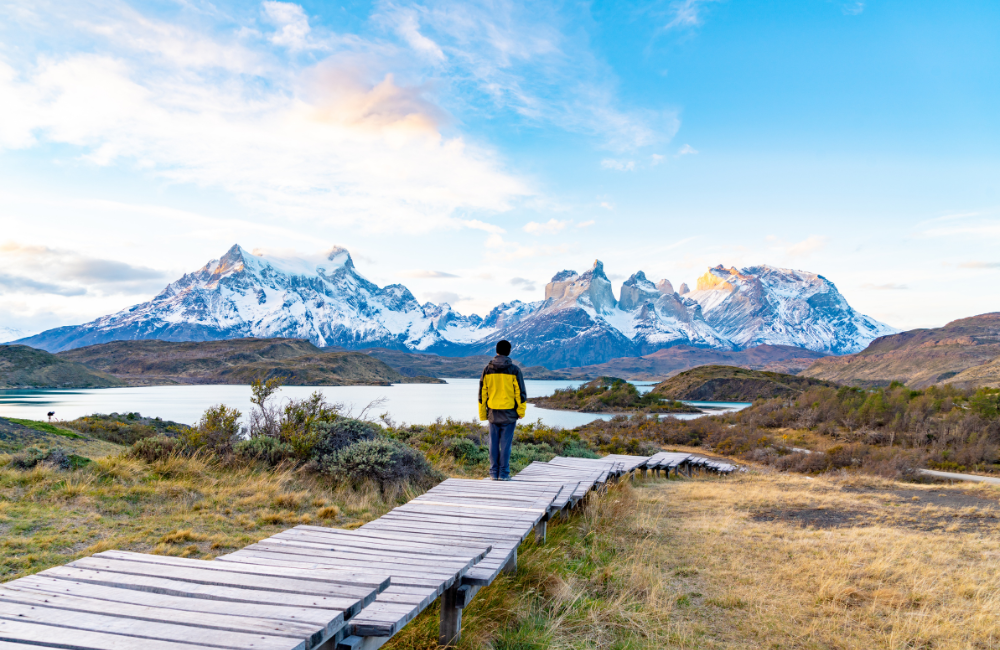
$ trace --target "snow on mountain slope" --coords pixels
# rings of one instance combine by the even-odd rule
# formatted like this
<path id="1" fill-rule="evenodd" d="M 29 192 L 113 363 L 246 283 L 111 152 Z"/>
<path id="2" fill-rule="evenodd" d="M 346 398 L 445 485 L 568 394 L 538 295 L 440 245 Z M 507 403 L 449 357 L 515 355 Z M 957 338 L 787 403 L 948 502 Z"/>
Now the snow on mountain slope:
<path id="1" fill-rule="evenodd" d="M 14 328 L 0 326 L 0 344 L 14 341 L 22 338 L 28 335 L 28 333 L 22 330 Z"/>
<path id="2" fill-rule="evenodd" d="M 268 255 L 254 255 L 235 245 L 221 258 L 169 285 L 152 300 L 74 328 L 53 329 L 25 342 L 54 351 L 115 340 L 157 338 L 176 341 L 224 339 L 242 337 L 283 337 L 306 338 L 319 346 L 368 347 L 372 346 L 424 350 L 433 347 L 447 347 L 453 341 L 466 341 L 482 321 L 457 314 L 447 305 L 420 305 L 406 287 L 397 284 L 380 288 L 357 273 L 347 250 L 338 247 L 319 257 L 284 258 Z"/>
<path id="3" fill-rule="evenodd" d="M 832 354 L 845 354 L 860 351 L 876 338 L 899 331 L 857 312 L 848 304 L 832 282 L 817 274 L 762 265 L 748 267 L 740 270 L 719 265 L 698 279 L 696 290 L 683 296 L 699 303 L 707 321 L 718 333 L 742 349 L 764 344 L 795 346 Z"/>
<path id="4" fill-rule="evenodd" d="M 514 343 L 520 362 L 557 368 L 601 363 L 623 356 L 639 356 L 677 345 L 734 351 L 763 344 L 790 345 L 833 354 L 857 351 L 875 338 L 896 331 L 854 311 L 829 281 L 815 274 L 765 266 L 750 267 L 740 270 L 716 267 L 699 279 L 696 291 L 677 294 L 668 280 L 650 281 L 641 270 L 624 282 L 618 300 L 599 260 L 587 272 L 561 271 L 546 285 L 544 300 L 530 303 L 515 301 L 499 305 L 483 318 L 459 314 L 448 304 L 419 303 L 405 286 L 394 284 L 381 288 L 359 275 L 347 250 L 337 247 L 320 256 L 287 258 L 264 254 L 251 254 L 236 244 L 223 256 L 169 285 L 152 300 L 80 326 L 57 328 L 21 341 L 54 352 L 108 341 L 155 338 L 174 341 L 212 340 L 245 337 L 303 337 L 318 345 L 352 348 L 381 347 L 456 355 L 491 353 L 498 338 L 506 338 Z"/>

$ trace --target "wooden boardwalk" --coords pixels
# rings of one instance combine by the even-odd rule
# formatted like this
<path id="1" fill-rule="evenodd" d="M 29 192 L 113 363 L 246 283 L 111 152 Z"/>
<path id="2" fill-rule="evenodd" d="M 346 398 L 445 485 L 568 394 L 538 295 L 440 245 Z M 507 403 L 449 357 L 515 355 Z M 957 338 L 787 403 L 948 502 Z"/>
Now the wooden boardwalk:
<path id="1" fill-rule="evenodd" d="M 436 600 L 441 602 L 440 644 L 453 645 L 461 636 L 461 613 L 480 589 L 492 583 L 502 571 L 516 571 L 518 545 L 533 533 L 538 542 L 544 543 L 548 521 L 580 503 L 587 495 L 628 474 L 703 469 L 726 474 L 737 467 L 693 455 L 662 452 L 651 457 L 612 455 L 600 459 L 556 458 L 547 463 L 534 462 L 508 482 L 449 479 L 419 497 L 354 530 L 301 525 L 211 561 L 117 551 L 108 551 L 0 585 L 0 650 L 26 650 L 29 646 L 82 650 L 202 650 L 210 648 L 265 650 L 371 650 L 379 647 Z"/>

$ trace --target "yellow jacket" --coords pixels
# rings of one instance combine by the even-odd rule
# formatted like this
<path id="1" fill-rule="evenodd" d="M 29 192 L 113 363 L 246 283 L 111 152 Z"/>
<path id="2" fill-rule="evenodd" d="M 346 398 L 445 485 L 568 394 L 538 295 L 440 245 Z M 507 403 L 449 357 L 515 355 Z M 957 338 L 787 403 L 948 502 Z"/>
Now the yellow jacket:
<path id="1" fill-rule="evenodd" d="M 479 420 L 488 420 L 495 424 L 508 424 L 524 417 L 526 410 L 526 392 L 521 371 L 507 356 L 497 355 L 487 366 L 482 373 L 479 389 Z"/>

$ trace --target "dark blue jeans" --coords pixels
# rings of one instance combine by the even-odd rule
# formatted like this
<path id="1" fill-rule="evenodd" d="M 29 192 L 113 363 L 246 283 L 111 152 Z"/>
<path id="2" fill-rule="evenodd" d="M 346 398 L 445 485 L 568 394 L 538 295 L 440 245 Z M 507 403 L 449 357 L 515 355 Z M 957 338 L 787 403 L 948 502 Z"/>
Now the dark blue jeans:
<path id="1" fill-rule="evenodd" d="M 490 443 L 490 458 L 491 462 L 490 477 L 496 479 L 509 478 L 511 449 L 513 437 L 517 422 L 512 422 L 505 424 L 499 424 L 489 423 Z"/>

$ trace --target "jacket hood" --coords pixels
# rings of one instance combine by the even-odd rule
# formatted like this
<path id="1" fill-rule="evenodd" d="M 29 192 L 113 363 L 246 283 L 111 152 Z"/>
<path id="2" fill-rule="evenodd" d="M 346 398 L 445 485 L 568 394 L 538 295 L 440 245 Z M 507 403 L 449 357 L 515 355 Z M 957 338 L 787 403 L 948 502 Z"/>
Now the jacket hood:
<path id="1" fill-rule="evenodd" d="M 512 363 L 511 359 L 507 356 L 497 354 L 490 362 L 491 366 L 497 369 L 502 369 L 510 367 Z"/>

